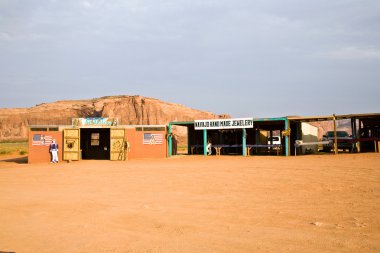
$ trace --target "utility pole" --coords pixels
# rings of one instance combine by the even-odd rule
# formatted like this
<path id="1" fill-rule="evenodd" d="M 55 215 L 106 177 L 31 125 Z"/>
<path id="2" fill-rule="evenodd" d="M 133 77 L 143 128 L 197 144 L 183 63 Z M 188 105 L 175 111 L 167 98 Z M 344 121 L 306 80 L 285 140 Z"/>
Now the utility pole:
<path id="1" fill-rule="evenodd" d="M 334 114 L 333 114 L 334 131 L 334 149 L 336 156 L 338 153 L 338 147 L 337 142 L 338 144 L 337 135 L 336 119 L 336 115 Z"/>

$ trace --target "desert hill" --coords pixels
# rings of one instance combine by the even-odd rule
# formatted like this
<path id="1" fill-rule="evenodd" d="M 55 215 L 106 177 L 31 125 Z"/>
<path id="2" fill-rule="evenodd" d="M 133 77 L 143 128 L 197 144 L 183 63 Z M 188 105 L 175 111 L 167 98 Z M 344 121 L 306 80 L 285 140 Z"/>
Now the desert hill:
<path id="1" fill-rule="evenodd" d="M 120 95 L 122 96 L 109 96 L 86 100 L 67 100 L 50 103 L 43 103 L 30 108 L 19 108 L 5 109 L 0 108 L 0 141 L 21 140 L 27 140 L 28 125 L 71 125 L 71 119 L 78 117 L 107 117 L 119 119 L 119 124 L 126 125 L 133 125 L 144 124 L 148 125 L 161 124 L 167 124 L 171 121 L 190 121 L 196 119 L 206 119 L 229 118 L 229 115 L 217 115 L 209 112 L 193 109 L 179 104 L 164 102 L 157 99 L 144 97 L 138 95 L 134 96 Z"/>
<path id="2" fill-rule="evenodd" d="M 322 136 L 328 131 L 332 131 L 334 128 L 333 121 L 324 121 L 319 122 L 310 122 L 308 123 L 318 128 L 318 139 L 322 139 Z M 337 120 L 337 130 L 343 131 L 347 131 L 350 135 L 352 134 L 351 123 L 351 121 L 346 119 L 342 119 L 344 120 Z"/>

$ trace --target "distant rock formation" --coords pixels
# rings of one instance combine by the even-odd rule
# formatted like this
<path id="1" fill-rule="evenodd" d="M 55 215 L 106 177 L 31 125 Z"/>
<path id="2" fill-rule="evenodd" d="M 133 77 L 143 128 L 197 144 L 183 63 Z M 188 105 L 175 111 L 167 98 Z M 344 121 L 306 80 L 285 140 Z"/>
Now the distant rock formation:
<path id="1" fill-rule="evenodd" d="M 71 100 L 59 101 L 51 103 L 43 103 L 30 108 L 0 109 L 0 141 L 26 140 L 28 132 L 28 125 L 71 125 L 72 118 L 99 117 L 103 117 L 118 118 L 121 125 L 144 125 L 167 124 L 172 121 L 191 121 L 195 119 L 209 119 L 230 118 L 230 115 L 218 115 L 208 112 L 194 109 L 178 104 L 164 102 L 157 99 L 138 96 L 131 96 L 123 95 L 121 96 L 110 96 L 86 100 Z"/>

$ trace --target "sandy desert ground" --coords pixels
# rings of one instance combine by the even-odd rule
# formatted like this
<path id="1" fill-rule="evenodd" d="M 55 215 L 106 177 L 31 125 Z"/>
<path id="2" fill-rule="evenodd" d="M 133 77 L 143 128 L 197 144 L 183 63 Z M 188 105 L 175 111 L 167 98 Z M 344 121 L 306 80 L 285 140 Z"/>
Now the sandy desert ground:
<path id="1" fill-rule="evenodd" d="M 0 251 L 11 252 L 173 252 L 368 252 L 380 252 L 380 154 L 368 154 L 326 155 L 290 157 L 176 157 L 168 159 L 146 159 L 123 162 L 99 161 L 82 161 L 69 163 L 28 165 L 17 159 L 1 159 L 0 168 Z"/>

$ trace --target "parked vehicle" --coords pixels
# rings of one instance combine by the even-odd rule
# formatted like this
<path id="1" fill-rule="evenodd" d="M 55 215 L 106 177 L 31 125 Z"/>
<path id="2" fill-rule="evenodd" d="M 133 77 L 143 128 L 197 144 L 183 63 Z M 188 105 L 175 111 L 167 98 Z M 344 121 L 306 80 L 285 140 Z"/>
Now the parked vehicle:
<path id="1" fill-rule="evenodd" d="M 336 131 L 337 139 L 337 143 L 338 149 L 342 149 L 344 151 L 349 150 L 347 151 L 352 152 L 353 148 L 353 141 L 352 143 L 353 138 L 345 131 Z M 328 152 L 330 152 L 334 147 L 334 142 L 335 140 L 334 135 L 334 131 L 329 131 L 324 135 L 323 136 L 323 141 L 329 141 L 329 144 L 327 144 L 323 145 L 323 151 Z"/>

